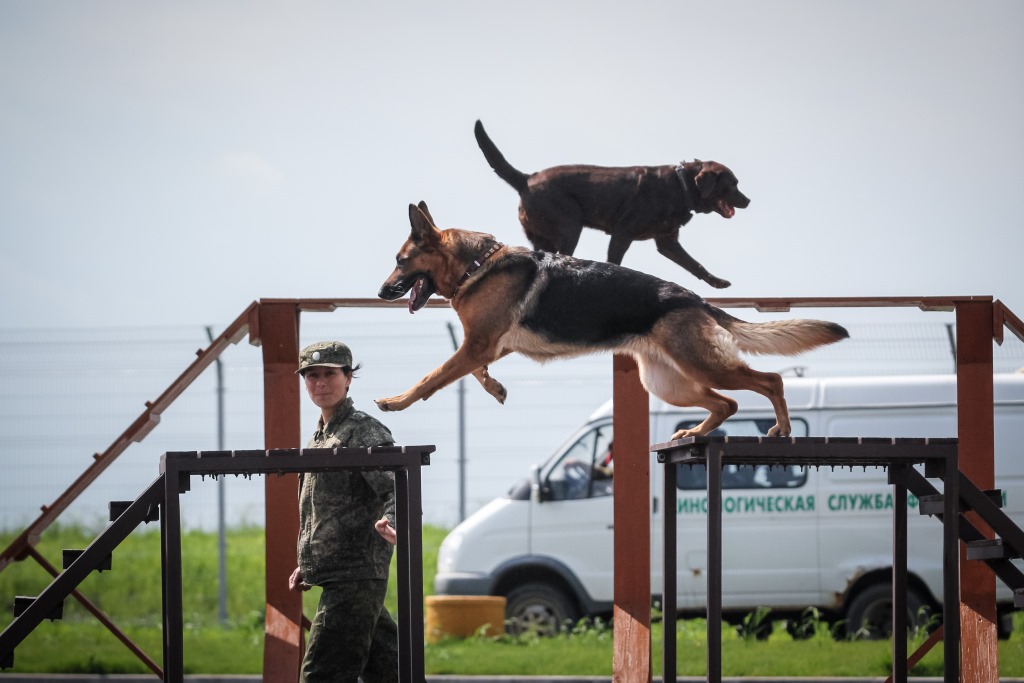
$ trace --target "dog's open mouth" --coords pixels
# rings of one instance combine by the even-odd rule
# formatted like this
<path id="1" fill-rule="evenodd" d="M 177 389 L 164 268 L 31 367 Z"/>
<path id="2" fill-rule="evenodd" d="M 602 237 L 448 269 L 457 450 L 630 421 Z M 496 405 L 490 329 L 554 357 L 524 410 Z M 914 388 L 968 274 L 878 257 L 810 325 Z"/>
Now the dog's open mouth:
<path id="1" fill-rule="evenodd" d="M 410 296 L 408 305 L 410 314 L 413 313 L 423 307 L 436 290 L 435 286 L 431 278 L 423 274 L 416 279 L 409 291 Z"/>
<path id="2" fill-rule="evenodd" d="M 436 287 L 431 277 L 424 273 L 418 273 L 403 278 L 392 284 L 394 278 L 389 278 L 377 293 L 379 297 L 388 301 L 395 301 L 408 292 L 410 296 L 408 306 L 411 314 L 423 307 L 435 292 Z"/>
<path id="3" fill-rule="evenodd" d="M 724 199 L 718 199 L 715 203 L 715 211 L 726 218 L 732 218 L 735 214 L 735 208 Z"/>

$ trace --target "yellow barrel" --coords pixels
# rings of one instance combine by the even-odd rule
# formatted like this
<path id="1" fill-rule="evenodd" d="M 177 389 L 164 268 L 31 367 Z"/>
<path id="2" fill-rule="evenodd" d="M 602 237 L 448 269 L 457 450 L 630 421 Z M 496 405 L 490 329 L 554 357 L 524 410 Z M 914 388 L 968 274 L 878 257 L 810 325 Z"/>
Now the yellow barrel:
<path id="1" fill-rule="evenodd" d="M 489 636 L 505 634 L 505 621 L 506 598 L 501 596 L 425 596 L 425 638 L 428 643 L 434 643 L 448 636 L 464 637 L 476 634 L 484 626 L 483 634 Z"/>

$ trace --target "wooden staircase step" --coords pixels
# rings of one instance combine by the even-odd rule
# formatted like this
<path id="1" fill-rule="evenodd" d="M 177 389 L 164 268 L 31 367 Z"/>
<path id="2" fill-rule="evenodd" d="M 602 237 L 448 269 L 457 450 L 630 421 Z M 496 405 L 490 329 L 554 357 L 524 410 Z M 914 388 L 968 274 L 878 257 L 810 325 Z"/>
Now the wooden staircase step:
<path id="1" fill-rule="evenodd" d="M 109 521 L 114 521 L 123 514 L 134 501 L 109 501 Z M 159 521 L 159 514 L 160 510 L 159 505 L 153 504 L 148 507 L 146 515 L 143 520 L 146 524 L 152 521 Z"/>
<path id="2" fill-rule="evenodd" d="M 1013 556 L 1009 548 L 1004 544 L 1002 539 L 997 538 L 972 541 L 966 544 L 967 548 L 967 559 L 983 561 L 997 559 L 1003 559 Z"/>
<path id="3" fill-rule="evenodd" d="M 944 498 L 942 493 L 922 496 L 919 499 L 919 512 L 923 515 L 935 515 L 944 513 Z M 1003 502 L 1002 489 L 985 490 L 983 494 L 997 507 L 1001 508 Z M 966 512 L 972 509 L 965 501 L 961 500 L 960 505 L 960 509 L 961 513 Z"/>
<path id="4" fill-rule="evenodd" d="M 984 491 L 985 494 L 997 507 L 1002 508 L 1003 506 L 1003 491 L 1000 489 L 993 489 Z"/>
<path id="5" fill-rule="evenodd" d="M 62 568 L 67 569 L 86 551 L 79 549 L 63 549 L 62 554 Z M 109 554 L 93 569 L 100 572 L 112 569 L 112 554 Z"/>
<path id="6" fill-rule="evenodd" d="M 35 602 L 36 597 L 30 596 L 16 596 L 14 606 L 14 616 L 18 617 L 31 605 Z M 56 604 L 56 606 L 45 618 L 52 621 L 62 619 L 63 613 L 63 601 Z"/>
<path id="7" fill-rule="evenodd" d="M 941 494 L 932 494 L 919 497 L 919 513 L 923 515 L 940 515 L 944 513 L 944 496 Z"/>
<path id="8" fill-rule="evenodd" d="M 982 490 L 983 495 L 993 503 L 998 508 L 1002 508 L 1003 504 L 1003 493 L 1001 489 Z M 970 506 L 965 501 L 961 501 L 962 512 L 971 510 Z"/>

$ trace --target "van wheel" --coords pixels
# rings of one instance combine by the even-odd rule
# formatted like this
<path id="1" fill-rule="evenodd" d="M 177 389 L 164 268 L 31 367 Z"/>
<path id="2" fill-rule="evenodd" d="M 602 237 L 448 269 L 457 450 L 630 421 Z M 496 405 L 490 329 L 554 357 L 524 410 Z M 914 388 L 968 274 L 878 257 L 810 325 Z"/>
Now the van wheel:
<path id="1" fill-rule="evenodd" d="M 846 615 L 846 634 L 849 638 L 874 640 L 890 638 L 892 632 L 892 590 L 890 584 L 873 584 L 861 591 L 849 604 Z M 929 623 L 930 603 L 913 588 L 908 586 L 907 603 L 907 622 L 909 627 L 935 627 L 934 623 Z"/>
<path id="2" fill-rule="evenodd" d="M 573 602 L 565 594 L 548 584 L 542 583 L 533 583 L 520 586 L 510 591 L 507 596 L 506 614 L 509 632 L 515 635 L 531 632 L 541 636 L 552 636 L 558 634 L 563 624 L 567 622 L 574 624 L 581 617 Z"/>

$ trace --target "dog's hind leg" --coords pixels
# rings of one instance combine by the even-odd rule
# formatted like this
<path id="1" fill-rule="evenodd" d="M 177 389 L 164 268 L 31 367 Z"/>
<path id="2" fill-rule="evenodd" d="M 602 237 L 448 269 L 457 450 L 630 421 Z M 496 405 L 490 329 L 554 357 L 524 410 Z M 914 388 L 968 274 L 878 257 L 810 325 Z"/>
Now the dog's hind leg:
<path id="1" fill-rule="evenodd" d="M 791 432 L 791 425 L 787 406 L 784 395 L 782 377 L 776 373 L 756 371 L 744 364 L 730 368 L 705 370 L 701 374 L 699 381 L 717 389 L 726 390 L 748 390 L 762 395 L 769 399 L 775 411 L 777 423 L 768 431 L 768 436 L 789 436 Z M 709 389 L 710 393 L 732 402 L 735 407 L 735 402 Z M 709 431 L 718 426 L 720 422 L 710 427 Z M 702 424 L 697 429 L 706 426 Z"/>
<path id="2" fill-rule="evenodd" d="M 681 407 L 701 407 L 709 411 L 708 417 L 699 424 L 692 428 L 675 432 L 672 436 L 673 440 L 690 436 L 700 436 L 708 434 L 713 431 L 736 412 L 738 405 L 736 401 L 713 390 L 686 376 L 674 365 L 661 359 L 649 357 L 638 358 L 641 381 L 648 391 L 670 404 Z"/>
<path id="3" fill-rule="evenodd" d="M 768 431 L 768 436 L 790 436 L 791 428 L 782 379 L 779 374 L 753 370 L 740 358 L 733 338 L 727 331 L 707 318 L 693 317 L 692 313 L 678 312 L 658 325 L 653 336 L 664 353 L 672 359 L 681 374 L 691 383 L 708 391 L 715 396 L 731 402 L 735 411 L 735 401 L 714 393 L 712 389 L 753 391 L 767 397 L 775 410 L 777 423 Z M 694 429 L 710 431 L 719 425 L 706 421 Z"/>
<path id="4" fill-rule="evenodd" d="M 753 391 L 767 397 L 772 404 L 776 414 L 776 425 L 770 428 L 767 435 L 784 437 L 791 436 L 791 426 L 787 404 L 785 399 L 783 381 L 779 374 L 771 372 L 761 372 L 744 365 L 740 368 L 736 368 L 722 377 L 716 377 L 712 379 L 715 386 L 721 389 L 734 390 L 739 389 Z"/>
<path id="5" fill-rule="evenodd" d="M 546 206 L 538 210 L 533 202 L 529 204 L 524 200 L 520 205 L 519 218 L 526 235 L 535 249 L 567 255 L 573 254 L 579 242 L 583 229 L 583 219 L 578 207 L 562 202 L 554 206 Z"/>
<path id="6" fill-rule="evenodd" d="M 708 417 L 699 424 L 691 428 L 677 431 L 671 436 L 672 440 L 693 436 L 703 436 L 712 432 L 717 428 L 737 411 L 738 405 L 736 401 L 709 388 L 696 384 L 690 385 L 694 391 L 686 396 L 686 405 L 697 406 L 707 409 L 709 413 Z"/>

